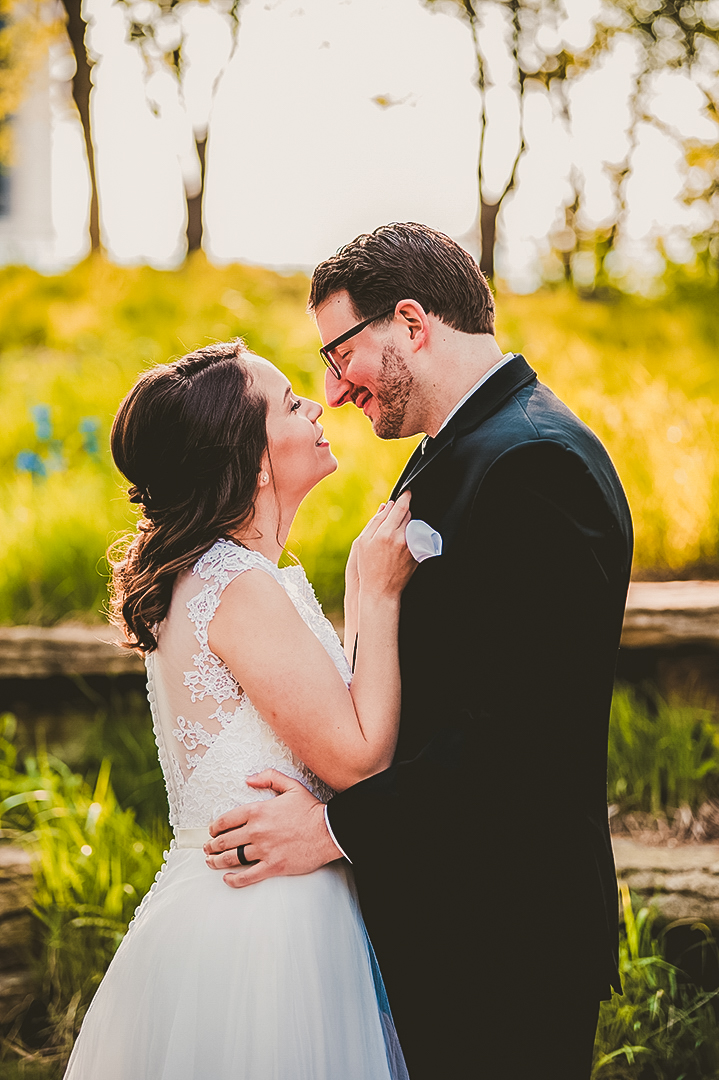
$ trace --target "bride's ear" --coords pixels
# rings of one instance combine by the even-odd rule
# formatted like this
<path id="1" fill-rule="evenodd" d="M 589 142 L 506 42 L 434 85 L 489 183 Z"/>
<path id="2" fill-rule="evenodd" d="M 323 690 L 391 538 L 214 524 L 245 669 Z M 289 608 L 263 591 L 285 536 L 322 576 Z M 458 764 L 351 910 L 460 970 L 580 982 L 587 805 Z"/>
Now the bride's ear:
<path id="1" fill-rule="evenodd" d="M 268 486 L 271 480 L 271 468 L 268 454 L 265 452 L 262 457 L 259 474 L 257 480 L 257 488 L 260 490 Z"/>

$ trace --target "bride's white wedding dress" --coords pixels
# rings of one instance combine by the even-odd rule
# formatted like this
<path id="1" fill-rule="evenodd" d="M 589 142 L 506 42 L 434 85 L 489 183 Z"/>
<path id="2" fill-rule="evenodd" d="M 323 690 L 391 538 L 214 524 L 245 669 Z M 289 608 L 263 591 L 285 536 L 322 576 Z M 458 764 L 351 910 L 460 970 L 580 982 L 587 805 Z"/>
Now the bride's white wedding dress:
<path id="1" fill-rule="evenodd" d="M 222 873 L 207 867 L 202 849 L 209 822 L 233 806 L 273 796 L 247 787 L 247 776 L 271 767 L 299 780 L 326 802 L 332 793 L 277 738 L 208 644 L 208 628 L 226 586 L 241 572 L 256 567 L 273 576 L 284 588 L 301 616 L 325 647 L 348 685 L 351 675 L 338 637 L 324 616 L 301 566 L 277 567 L 261 555 L 221 539 L 176 584 L 169 612 L 159 629 L 157 651 L 148 656 L 148 686 L 158 750 L 166 782 L 174 841 L 153 887 L 145 897 L 87 1013 L 65 1075 L 68 1080 L 406 1080 L 407 1076 L 374 957 L 360 914 L 349 868 L 343 859 L 306 876 L 273 878 L 237 891 L 225 885 Z"/>

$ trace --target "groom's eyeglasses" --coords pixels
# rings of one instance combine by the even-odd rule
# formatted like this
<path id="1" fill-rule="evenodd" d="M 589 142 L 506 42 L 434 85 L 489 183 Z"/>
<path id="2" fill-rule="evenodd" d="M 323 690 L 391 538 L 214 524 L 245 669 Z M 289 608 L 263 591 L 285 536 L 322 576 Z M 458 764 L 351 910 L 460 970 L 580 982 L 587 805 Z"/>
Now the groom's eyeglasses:
<path id="1" fill-rule="evenodd" d="M 337 348 L 351 338 L 356 335 L 373 322 L 386 317 L 395 311 L 395 307 L 384 311 L 357 324 L 348 331 L 321 348 L 319 351 L 323 361 L 327 367 L 338 380 L 342 378 L 342 373 L 339 364 L 332 355 Z"/>

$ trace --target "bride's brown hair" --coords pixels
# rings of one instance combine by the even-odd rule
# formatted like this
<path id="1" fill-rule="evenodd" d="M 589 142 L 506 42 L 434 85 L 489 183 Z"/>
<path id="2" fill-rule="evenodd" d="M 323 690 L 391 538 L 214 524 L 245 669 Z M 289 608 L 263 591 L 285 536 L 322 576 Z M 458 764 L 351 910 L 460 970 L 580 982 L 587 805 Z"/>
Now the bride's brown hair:
<path id="1" fill-rule="evenodd" d="M 111 449 L 116 465 L 130 483 L 129 498 L 143 508 L 136 531 L 119 555 L 108 552 L 112 573 L 111 611 L 114 621 L 125 630 L 129 647 L 151 653 L 157 646 L 155 628 L 167 614 L 175 580 L 180 573 L 190 568 L 217 539 L 252 521 L 257 483 L 268 441 L 266 432 L 267 400 L 253 385 L 246 344 L 239 340 L 203 347 L 170 364 L 159 365 L 144 373 L 121 404 L 112 426 Z"/>

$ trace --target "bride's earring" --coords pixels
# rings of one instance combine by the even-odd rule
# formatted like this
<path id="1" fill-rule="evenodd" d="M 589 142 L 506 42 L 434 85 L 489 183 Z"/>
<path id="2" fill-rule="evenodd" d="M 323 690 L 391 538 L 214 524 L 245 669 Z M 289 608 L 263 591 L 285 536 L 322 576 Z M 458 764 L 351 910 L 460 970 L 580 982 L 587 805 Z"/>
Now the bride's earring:
<path id="1" fill-rule="evenodd" d="M 261 475 L 261 482 L 266 485 L 269 481 L 269 476 L 267 472 L 263 472 Z"/>

